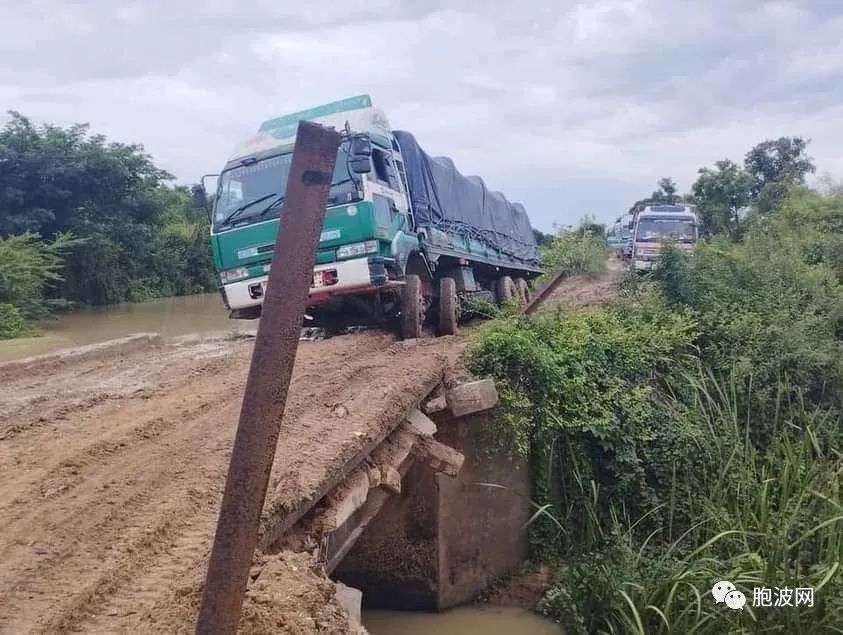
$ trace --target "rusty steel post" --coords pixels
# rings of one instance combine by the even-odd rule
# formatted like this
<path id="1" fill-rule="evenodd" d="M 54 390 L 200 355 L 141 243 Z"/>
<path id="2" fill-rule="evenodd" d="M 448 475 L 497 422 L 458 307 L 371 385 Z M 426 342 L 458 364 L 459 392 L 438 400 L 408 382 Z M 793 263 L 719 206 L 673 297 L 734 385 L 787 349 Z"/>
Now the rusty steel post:
<path id="1" fill-rule="evenodd" d="M 540 289 L 536 291 L 530 301 L 523 306 L 519 312 L 523 315 L 531 315 L 536 309 L 560 284 L 567 276 L 564 272 L 560 271 L 547 283 Z"/>
<path id="2" fill-rule="evenodd" d="M 341 137 L 339 133 L 312 123 L 300 121 L 286 191 L 287 195 L 264 296 L 264 302 L 247 381 L 196 626 L 196 633 L 236 633 L 249 572 L 258 537 L 259 525 L 297 350 L 328 194 Z"/>

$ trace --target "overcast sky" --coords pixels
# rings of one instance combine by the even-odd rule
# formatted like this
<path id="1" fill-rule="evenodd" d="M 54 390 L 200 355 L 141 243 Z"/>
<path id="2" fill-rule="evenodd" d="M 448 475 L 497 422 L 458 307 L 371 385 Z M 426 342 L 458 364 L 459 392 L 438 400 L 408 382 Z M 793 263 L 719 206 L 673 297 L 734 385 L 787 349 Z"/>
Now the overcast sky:
<path id="1" fill-rule="evenodd" d="M 754 143 L 773 136 L 800 135 L 811 138 L 810 152 L 821 171 L 843 178 L 843 9 L 837 0 L 774 2 L 743 0 L 603 0 L 587 2 L 464 0 L 311 0 L 305 3 L 281 0 L 189 1 L 44 0 L 9 4 L 0 21 L 0 107 L 20 111 L 34 120 L 65 124 L 88 121 L 94 130 L 120 141 L 141 142 L 156 161 L 186 183 L 218 170 L 238 140 L 255 132 L 261 121 L 280 114 L 365 92 L 386 111 L 393 128 L 410 129 L 430 154 L 451 156 L 462 173 L 481 175 L 488 185 L 525 204 L 535 226 L 547 230 L 553 222 L 567 224 L 590 212 L 607 221 L 622 213 L 635 199 L 652 191 L 658 177 L 672 175 L 685 192 L 699 167 L 726 156 L 739 160 Z"/>

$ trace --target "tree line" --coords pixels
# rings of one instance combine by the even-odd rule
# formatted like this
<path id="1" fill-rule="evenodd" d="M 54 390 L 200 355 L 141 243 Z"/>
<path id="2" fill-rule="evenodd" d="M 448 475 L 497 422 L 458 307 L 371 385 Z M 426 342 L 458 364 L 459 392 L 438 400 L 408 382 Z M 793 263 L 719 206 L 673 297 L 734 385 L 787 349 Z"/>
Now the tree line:
<path id="1" fill-rule="evenodd" d="M 750 210 L 766 216 L 779 207 L 792 186 L 804 186 L 808 175 L 816 172 L 815 163 L 806 153 L 809 140 L 799 137 L 781 137 L 760 142 L 745 154 L 742 165 L 728 158 L 716 161 L 712 167 L 701 167 L 689 193 L 679 196 L 675 182 L 670 176 L 659 179 L 657 189 L 647 198 L 636 202 L 632 209 L 644 202 L 665 203 L 683 202 L 696 205 L 702 235 L 722 235 L 738 241 L 744 234 L 746 216 Z"/>
<path id="2" fill-rule="evenodd" d="M 102 135 L 91 133 L 87 125 L 37 125 L 18 112 L 9 112 L 10 118 L 0 132 L 0 337 L 14 337 L 30 332 L 30 321 L 46 317 L 55 309 L 76 305 L 102 305 L 214 290 L 215 282 L 208 240 L 208 220 L 205 211 L 194 206 L 189 189 L 171 184 L 175 177 L 156 166 L 141 145 L 110 142 Z"/>

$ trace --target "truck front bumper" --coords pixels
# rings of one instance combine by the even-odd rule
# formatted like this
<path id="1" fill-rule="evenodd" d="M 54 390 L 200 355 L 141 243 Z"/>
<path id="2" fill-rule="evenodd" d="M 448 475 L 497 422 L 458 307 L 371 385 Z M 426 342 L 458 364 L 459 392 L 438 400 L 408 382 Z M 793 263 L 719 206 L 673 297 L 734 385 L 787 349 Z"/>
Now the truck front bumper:
<path id="1" fill-rule="evenodd" d="M 309 292 L 311 306 L 330 300 L 334 296 L 353 293 L 362 293 L 392 286 L 399 286 L 403 283 L 388 279 L 385 258 L 378 256 L 367 257 L 319 265 L 313 269 L 313 279 Z M 268 276 L 261 276 L 224 285 L 222 289 L 230 310 L 234 311 L 262 305 Z"/>
<path id="2" fill-rule="evenodd" d="M 634 268 L 637 270 L 650 270 L 654 268 L 657 263 L 657 260 L 648 260 L 634 259 Z"/>

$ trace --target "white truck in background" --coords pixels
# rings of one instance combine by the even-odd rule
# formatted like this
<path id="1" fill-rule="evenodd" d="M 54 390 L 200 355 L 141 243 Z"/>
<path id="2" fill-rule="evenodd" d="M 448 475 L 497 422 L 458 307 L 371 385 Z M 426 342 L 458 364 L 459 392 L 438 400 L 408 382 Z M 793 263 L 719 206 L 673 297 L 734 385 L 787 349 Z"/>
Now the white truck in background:
<path id="1" fill-rule="evenodd" d="M 633 268 L 638 271 L 651 270 L 658 262 L 663 244 L 670 242 L 685 251 L 692 251 L 698 240 L 698 223 L 694 206 L 686 204 L 644 204 L 634 211 L 632 225 L 632 252 L 631 256 Z"/>

